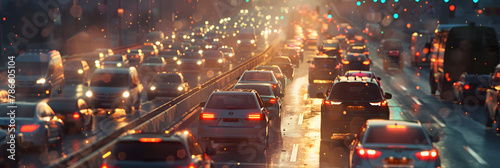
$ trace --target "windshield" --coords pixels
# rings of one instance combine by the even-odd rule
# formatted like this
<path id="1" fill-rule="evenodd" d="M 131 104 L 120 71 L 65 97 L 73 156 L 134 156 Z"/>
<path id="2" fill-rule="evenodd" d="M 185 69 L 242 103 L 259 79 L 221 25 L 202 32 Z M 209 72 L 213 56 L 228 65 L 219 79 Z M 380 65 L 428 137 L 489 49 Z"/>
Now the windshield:
<path id="1" fill-rule="evenodd" d="M 112 154 L 115 154 L 115 158 L 120 158 L 120 160 L 127 161 L 133 161 L 156 162 L 171 162 L 188 160 L 191 156 L 188 155 L 189 150 L 184 147 L 185 146 L 178 142 L 164 142 L 150 143 L 146 143 L 135 141 L 121 141 L 116 144 L 113 148 Z"/>
<path id="2" fill-rule="evenodd" d="M 90 86 L 97 87 L 129 87 L 129 75 L 125 73 L 94 73 L 92 76 L 90 84 Z"/>
<path id="3" fill-rule="evenodd" d="M 259 85 L 237 85 L 232 89 L 253 89 L 257 91 L 261 96 L 271 96 L 272 94 L 272 90 L 271 90 L 270 86 L 263 85 L 265 86 Z"/>
<path id="4" fill-rule="evenodd" d="M 71 113 L 72 115 L 75 111 L 77 106 L 75 101 L 48 101 L 47 103 L 52 109 L 55 113 L 62 112 Z"/>
<path id="5" fill-rule="evenodd" d="M 366 136 L 364 143 L 387 144 L 426 144 L 426 145 L 430 144 L 425 135 L 425 134 L 421 128 L 407 127 L 403 125 L 396 126 L 398 125 L 389 125 L 386 127 L 370 127 Z"/>
<path id="6" fill-rule="evenodd" d="M 379 101 L 383 100 L 381 93 L 380 87 L 375 84 L 371 83 L 356 83 L 347 82 L 343 83 L 338 83 L 334 85 L 331 91 L 329 100 L 350 101 Z"/>
<path id="7" fill-rule="evenodd" d="M 183 82 L 180 76 L 178 75 L 169 75 L 159 74 L 154 77 L 154 80 L 159 83 L 181 83 Z"/>
<path id="8" fill-rule="evenodd" d="M 47 74 L 48 68 L 48 63 L 46 62 L 18 62 L 16 63 L 17 69 L 17 74 L 15 75 L 24 76 L 43 76 Z"/>
<path id="9" fill-rule="evenodd" d="M 258 108 L 257 103 L 255 99 L 252 95 L 248 95 L 228 94 L 215 94 L 210 97 L 210 98 L 206 107 L 206 108 L 213 109 L 256 109 Z"/>

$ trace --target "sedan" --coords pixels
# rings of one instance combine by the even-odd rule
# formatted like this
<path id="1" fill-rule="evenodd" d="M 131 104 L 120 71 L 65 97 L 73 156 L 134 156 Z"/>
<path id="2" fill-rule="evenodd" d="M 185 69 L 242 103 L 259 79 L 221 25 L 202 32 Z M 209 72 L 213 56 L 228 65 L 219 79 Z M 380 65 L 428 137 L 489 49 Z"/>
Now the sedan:
<path id="1" fill-rule="evenodd" d="M 279 66 L 282 71 L 289 79 L 293 80 L 294 73 L 294 69 L 293 65 L 291 61 L 288 57 L 282 56 L 277 56 L 272 58 L 270 58 L 272 59 L 265 64 L 268 65 L 275 65 Z"/>
<path id="2" fill-rule="evenodd" d="M 205 60 L 203 59 L 203 55 L 199 52 L 186 52 L 178 59 L 177 64 L 181 70 L 191 70 L 195 69 L 201 72 L 204 70 L 205 64 Z"/>
<path id="3" fill-rule="evenodd" d="M 62 120 L 55 116 L 53 111 L 50 106 L 45 103 L 41 102 L 36 103 L 28 102 L 17 102 L 16 105 L 17 107 L 15 115 L 16 123 L 16 128 L 15 132 L 22 133 L 23 135 L 23 143 L 18 145 L 23 149 L 32 148 L 37 149 L 41 152 L 47 152 L 49 145 L 54 144 L 60 147 L 62 142 L 63 136 L 63 129 L 64 125 Z M 12 104 L 5 103 L 0 105 L 0 109 L 6 110 L 0 113 L 0 127 L 3 129 L 8 129 L 12 115 L 6 111 Z"/>
<path id="4" fill-rule="evenodd" d="M 364 54 L 356 53 L 350 53 L 346 55 L 342 61 L 344 72 L 350 70 L 362 70 L 369 71 L 370 69 L 370 61 Z"/>
<path id="5" fill-rule="evenodd" d="M 80 133 L 83 131 L 92 131 L 92 127 L 94 119 L 93 116 L 93 111 L 87 104 L 83 99 L 57 97 L 55 98 L 51 98 L 46 100 L 46 102 L 53 110 L 55 114 L 58 118 L 62 119 L 65 124 L 64 128 L 66 132 L 71 134 Z"/>
<path id="6" fill-rule="evenodd" d="M 101 66 L 99 67 L 103 68 L 106 67 L 127 68 L 129 67 L 129 61 L 125 55 L 110 55 L 106 57 L 101 61 Z"/>
<path id="7" fill-rule="evenodd" d="M 81 82 L 84 83 L 88 81 L 89 74 L 90 68 L 86 61 L 82 60 L 68 60 L 63 63 L 65 80 L 67 81 L 72 80 L 76 80 Z"/>
<path id="8" fill-rule="evenodd" d="M 284 75 L 279 66 L 275 65 L 260 65 L 256 67 L 255 70 L 269 70 L 273 71 L 273 72 L 275 76 L 281 83 L 284 89 L 285 88 L 286 88 L 288 82 L 288 78 Z"/>
<path id="9" fill-rule="evenodd" d="M 165 97 L 169 97 L 173 96 L 176 97 L 185 93 L 189 91 L 190 87 L 188 83 L 188 81 L 186 81 L 181 73 L 160 73 L 153 76 L 152 82 L 149 82 L 149 86 L 147 90 L 147 96 L 148 100 L 152 100 L 156 97 L 165 96 Z"/>
<path id="10" fill-rule="evenodd" d="M 167 70 L 167 63 L 164 58 L 160 57 L 148 57 L 148 58 L 144 60 L 139 69 L 139 72 L 143 75 L 149 75 L 158 73 L 163 72 Z"/>
<path id="11" fill-rule="evenodd" d="M 242 83 L 267 83 L 272 85 L 274 93 L 278 96 L 280 97 L 284 97 L 284 93 L 283 95 L 284 90 L 280 81 L 277 80 L 273 72 L 272 71 L 264 70 L 245 70 L 247 71 L 243 72 L 242 76 L 237 78 L 238 80 L 237 84 Z"/>

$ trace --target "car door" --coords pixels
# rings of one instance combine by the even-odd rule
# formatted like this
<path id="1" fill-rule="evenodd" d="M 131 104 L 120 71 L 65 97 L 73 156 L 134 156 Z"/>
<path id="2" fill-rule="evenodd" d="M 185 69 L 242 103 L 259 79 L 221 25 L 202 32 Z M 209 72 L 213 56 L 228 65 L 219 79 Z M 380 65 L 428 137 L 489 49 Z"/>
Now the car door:
<path id="1" fill-rule="evenodd" d="M 42 121 L 48 130 L 47 131 L 49 134 L 49 140 L 57 136 L 58 136 L 57 127 L 54 122 L 55 115 L 53 113 L 52 109 L 49 108 L 51 107 L 46 106 L 42 106 L 40 109 L 40 113 L 41 115 Z"/>

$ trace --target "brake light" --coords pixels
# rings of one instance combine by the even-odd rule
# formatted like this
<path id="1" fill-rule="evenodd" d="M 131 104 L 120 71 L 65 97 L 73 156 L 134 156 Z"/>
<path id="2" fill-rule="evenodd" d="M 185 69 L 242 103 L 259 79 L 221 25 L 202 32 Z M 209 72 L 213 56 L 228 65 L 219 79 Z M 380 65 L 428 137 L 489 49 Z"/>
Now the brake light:
<path id="1" fill-rule="evenodd" d="M 196 168 L 196 166 L 195 165 L 191 163 L 188 168 Z"/>
<path id="2" fill-rule="evenodd" d="M 382 152 L 375 150 L 371 149 L 357 148 L 356 147 L 357 155 L 361 157 L 361 158 L 368 159 L 377 159 L 382 153 Z"/>
<path id="3" fill-rule="evenodd" d="M 103 168 L 109 168 L 107 164 L 104 164 L 100 167 Z"/>
<path id="4" fill-rule="evenodd" d="M 276 78 L 283 78 L 283 75 L 279 74 L 276 74 Z"/>
<path id="5" fill-rule="evenodd" d="M 469 90 L 470 89 L 470 85 L 466 84 L 465 86 L 464 84 L 464 89 Z"/>
<path id="6" fill-rule="evenodd" d="M 262 116 L 261 114 L 249 114 L 248 117 L 248 119 L 253 120 L 259 120 L 263 117 Z"/>
<path id="7" fill-rule="evenodd" d="M 28 124 L 30 125 L 25 125 L 21 126 L 20 131 L 21 132 L 32 132 L 38 129 L 39 127 L 39 125 L 35 124 Z"/>
<path id="8" fill-rule="evenodd" d="M 370 105 L 375 106 L 387 106 L 387 101 L 385 100 L 381 102 L 370 102 Z"/>
<path id="9" fill-rule="evenodd" d="M 80 114 L 78 112 L 74 112 L 73 117 L 75 119 L 79 119 L 80 118 Z"/>
<path id="10" fill-rule="evenodd" d="M 277 88 L 277 84 L 272 84 L 273 89 L 276 89 Z"/>
<path id="11" fill-rule="evenodd" d="M 215 115 L 211 113 L 202 113 L 201 115 L 201 119 L 206 119 L 204 120 L 210 119 L 214 119 L 215 117 Z"/>
<path id="12" fill-rule="evenodd" d="M 367 61 L 363 61 L 364 66 L 365 65 L 369 65 L 370 63 L 370 61 L 368 59 Z"/>
<path id="13" fill-rule="evenodd" d="M 154 55 L 155 54 L 153 50 L 151 53 L 151 55 Z"/>
<path id="14" fill-rule="evenodd" d="M 420 55 L 420 52 L 416 52 L 415 55 L 417 57 L 421 56 Z"/>
<path id="15" fill-rule="evenodd" d="M 139 55 L 136 55 L 135 58 L 139 58 Z"/>
<path id="16" fill-rule="evenodd" d="M 340 48 L 339 53 L 343 53 L 343 50 L 341 49 Z"/>
<path id="17" fill-rule="evenodd" d="M 437 159 L 438 155 L 438 153 L 436 149 L 434 149 L 427 151 L 423 151 L 415 153 L 416 158 L 422 161 L 433 161 Z"/>
<path id="18" fill-rule="evenodd" d="M 369 52 L 363 52 L 364 55 L 369 55 Z"/>
<path id="19" fill-rule="evenodd" d="M 343 64 L 349 64 L 350 62 L 344 59 L 342 61 Z"/>
<path id="20" fill-rule="evenodd" d="M 331 101 L 327 100 L 323 100 L 323 104 L 326 105 L 331 105 Z"/>
<path id="21" fill-rule="evenodd" d="M 140 138 L 139 141 L 145 143 L 152 143 L 161 142 L 161 139 L 159 138 Z"/>
<path id="22" fill-rule="evenodd" d="M 394 124 L 396 125 L 387 125 L 386 127 L 389 129 L 404 129 L 408 128 L 404 125 L 398 125 Z"/>
<path id="23" fill-rule="evenodd" d="M 275 98 L 271 98 L 269 101 L 269 103 L 270 103 L 274 104 L 276 101 L 276 99 Z"/>

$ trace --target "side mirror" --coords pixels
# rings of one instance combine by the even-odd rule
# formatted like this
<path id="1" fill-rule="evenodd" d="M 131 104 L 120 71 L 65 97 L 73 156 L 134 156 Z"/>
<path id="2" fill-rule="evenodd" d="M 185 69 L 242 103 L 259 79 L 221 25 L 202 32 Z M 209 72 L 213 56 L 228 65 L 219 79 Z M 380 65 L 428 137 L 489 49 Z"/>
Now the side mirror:
<path id="1" fill-rule="evenodd" d="M 380 81 L 382 79 L 379 77 L 376 78 Z"/>
<path id="2" fill-rule="evenodd" d="M 344 140 L 344 145 L 347 147 L 349 147 L 352 142 L 353 142 L 356 137 L 357 139 L 357 135 L 355 134 L 350 133 L 350 134 L 345 135 Z"/>
<path id="3" fill-rule="evenodd" d="M 385 99 L 391 99 L 392 98 L 392 94 L 388 93 L 385 93 L 384 96 Z"/>
<path id="4" fill-rule="evenodd" d="M 326 98 L 324 94 L 322 93 L 317 93 L 316 96 L 318 98 L 322 98 L 322 99 Z"/>
<path id="5" fill-rule="evenodd" d="M 206 103 L 207 102 L 200 102 L 199 107 L 204 107 Z"/>

